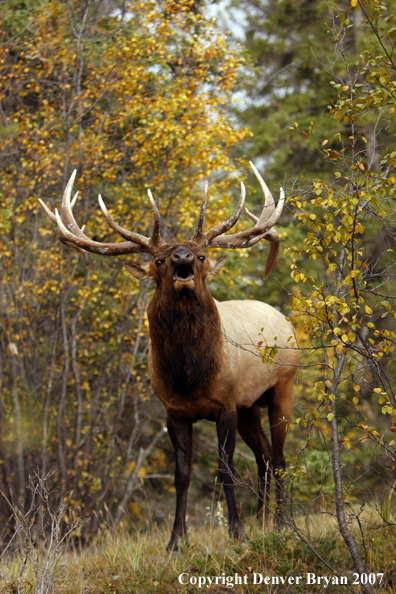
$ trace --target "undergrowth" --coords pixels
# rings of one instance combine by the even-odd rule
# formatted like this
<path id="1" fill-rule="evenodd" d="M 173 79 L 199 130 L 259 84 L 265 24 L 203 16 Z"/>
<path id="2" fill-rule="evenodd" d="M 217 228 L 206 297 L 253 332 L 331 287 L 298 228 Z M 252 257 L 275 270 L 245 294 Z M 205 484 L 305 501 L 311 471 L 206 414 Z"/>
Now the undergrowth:
<path id="1" fill-rule="evenodd" d="M 331 584 L 333 576 L 345 576 L 352 591 L 359 592 L 358 586 L 354 585 L 353 569 L 348 552 L 331 515 L 318 514 L 305 523 L 306 544 L 290 530 L 279 532 L 266 529 L 253 519 L 246 527 L 245 543 L 229 540 L 226 527 L 216 524 L 209 518 L 206 523 L 191 528 L 189 535 L 190 546 L 177 556 L 173 557 L 165 553 L 170 530 L 153 526 L 151 531 L 142 532 L 105 530 L 91 545 L 67 550 L 61 558 L 57 582 L 49 592 L 60 594 L 141 594 L 149 592 L 187 594 L 206 591 L 212 594 L 268 592 L 272 594 L 328 592 L 348 592 L 347 587 Z M 373 574 L 384 573 L 381 586 L 376 583 L 373 589 L 384 592 L 394 592 L 396 588 L 396 532 L 394 527 L 375 521 L 378 516 L 366 514 L 362 519 L 365 547 L 361 548 L 367 559 L 368 571 Z M 32 576 L 27 573 L 19 591 L 21 594 L 37 594 Z M 307 583 L 308 572 L 318 577 L 327 576 L 329 584 Z M 2 594 L 18 593 L 17 585 L 10 580 L 0 590 Z M 14 557 L 8 564 L 8 570 L 13 565 L 17 576 L 20 558 Z M 254 583 L 255 573 L 257 581 L 268 576 L 270 584 Z M 209 584 L 208 577 L 217 578 L 218 583 Z M 335 572 L 325 565 L 313 551 L 317 553 Z M 240 577 L 241 584 L 235 583 L 235 573 Z M 301 576 L 300 584 L 296 584 L 296 576 Z M 294 583 L 288 583 L 288 577 L 294 577 Z M 356 537 L 361 540 L 361 535 L 356 529 Z M 276 576 L 279 583 L 271 583 Z M 198 581 L 201 576 L 201 589 Z"/>

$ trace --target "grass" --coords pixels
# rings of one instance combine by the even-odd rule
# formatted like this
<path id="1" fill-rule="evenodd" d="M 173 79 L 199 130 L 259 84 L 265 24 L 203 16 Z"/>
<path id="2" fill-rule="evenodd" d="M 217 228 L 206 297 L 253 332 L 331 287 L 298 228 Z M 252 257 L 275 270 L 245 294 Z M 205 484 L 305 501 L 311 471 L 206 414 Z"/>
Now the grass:
<path id="1" fill-rule="evenodd" d="M 165 550 L 169 537 L 169 530 L 154 527 L 150 532 L 106 531 L 89 546 L 82 550 L 65 552 L 61 560 L 56 584 L 52 591 L 57 594 L 96 594 L 195 593 L 206 591 L 212 594 L 229 593 L 256 593 L 265 591 L 271 594 L 325 592 L 347 592 L 346 588 L 331 584 L 307 584 L 306 573 L 325 576 L 331 581 L 333 573 L 319 561 L 310 548 L 290 530 L 279 532 L 264 529 L 255 519 L 246 525 L 246 543 L 230 541 L 225 526 L 214 525 L 210 518 L 205 523 L 191 528 L 189 535 L 190 544 L 181 555 L 173 557 L 166 554 Z M 367 513 L 362 519 L 365 535 L 368 570 L 372 573 L 386 573 L 381 592 L 394 592 L 396 588 L 396 532 L 394 528 L 374 521 L 378 516 Z M 339 576 L 345 576 L 355 592 L 359 591 L 358 586 L 353 586 L 353 569 L 348 552 L 336 529 L 334 519 L 326 513 L 311 517 L 309 523 L 300 523 L 309 533 L 310 544 L 337 571 Z M 21 560 L 16 557 L 8 564 L 9 582 L 0 591 L 5 594 L 17 593 L 16 582 L 12 580 L 12 569 L 16 577 Z M 34 585 L 34 576 L 30 568 L 24 577 L 21 594 L 39 594 Z M 270 584 L 254 584 L 254 573 L 269 577 Z M 294 577 L 301 576 L 300 584 L 286 582 L 290 576 Z M 208 584 L 208 577 L 217 577 L 218 584 Z M 235 584 L 235 573 L 241 578 L 242 584 Z M 279 584 L 271 584 L 272 577 L 278 577 Z M 360 538 L 356 530 L 355 537 Z M 201 589 L 198 581 L 201 577 Z"/>

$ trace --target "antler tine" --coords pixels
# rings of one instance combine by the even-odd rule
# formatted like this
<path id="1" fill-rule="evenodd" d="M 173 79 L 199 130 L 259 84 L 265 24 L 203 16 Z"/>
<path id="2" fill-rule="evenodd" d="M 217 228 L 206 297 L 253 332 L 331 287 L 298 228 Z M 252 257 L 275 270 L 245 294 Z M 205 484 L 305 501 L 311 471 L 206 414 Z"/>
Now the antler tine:
<path id="1" fill-rule="evenodd" d="M 150 189 L 148 189 L 148 195 L 154 218 L 151 234 L 151 237 L 149 241 L 149 245 L 155 249 L 159 247 L 165 243 L 160 234 L 160 227 L 161 219 L 160 215 L 159 210 L 153 197 Z"/>
<path id="2" fill-rule="evenodd" d="M 245 212 L 250 219 L 257 224 L 259 220 L 259 218 L 253 214 L 245 207 L 245 209 L 244 207 Z"/>
<path id="3" fill-rule="evenodd" d="M 256 168 L 250 160 L 249 163 L 262 190 L 264 195 L 265 200 L 263 210 L 260 218 L 260 222 L 263 222 L 271 216 L 275 208 L 275 204 L 272 195 L 265 182 Z"/>
<path id="4" fill-rule="evenodd" d="M 129 241 L 131 241 L 143 247 L 146 252 L 151 252 L 149 245 L 149 239 L 146 237 L 137 233 L 131 232 L 118 225 L 113 219 L 107 209 L 101 195 L 99 195 L 98 200 L 100 208 L 106 219 L 109 225 L 118 233 L 123 237 Z"/>
<path id="5" fill-rule="evenodd" d="M 73 214 L 72 209 L 76 199 L 74 195 L 73 204 L 71 202 L 71 195 L 74 182 L 77 171 L 75 168 L 66 186 L 63 196 L 61 206 L 61 213 L 60 217 L 64 225 L 76 236 L 85 237 L 83 233 L 76 222 Z"/>
<path id="6" fill-rule="evenodd" d="M 237 207 L 235 211 L 231 217 L 226 221 L 214 227 L 205 233 L 201 234 L 197 241 L 197 243 L 203 247 L 207 247 L 214 244 L 213 242 L 215 238 L 225 233 L 235 225 L 239 218 L 242 211 L 245 199 L 246 193 L 244 184 L 241 181 L 241 190 L 239 202 Z"/>
<path id="7" fill-rule="evenodd" d="M 79 191 L 77 191 L 74 196 L 71 202 L 71 209 L 73 209 L 73 207 L 74 207 L 78 197 Z"/>
<path id="8" fill-rule="evenodd" d="M 270 242 L 269 250 L 266 261 L 265 265 L 264 276 L 264 280 L 266 280 L 270 273 L 274 264 L 275 264 L 279 252 L 280 244 L 280 239 L 278 233 L 273 229 L 264 235 L 264 238 Z"/>
<path id="9" fill-rule="evenodd" d="M 40 203 L 44 209 L 48 217 L 55 223 L 57 223 L 57 219 L 55 214 L 51 211 L 41 199 L 38 199 Z M 76 249 L 81 253 L 85 253 L 85 250 L 70 243 L 65 241 L 65 244 L 75 248 Z M 76 192 L 76 193 L 71 203 L 71 209 L 72 209 L 76 202 L 78 197 L 79 192 Z M 85 224 L 83 226 L 80 231 L 81 231 L 82 236 L 86 237 L 84 233 Z M 78 226 L 75 222 L 75 226 L 78 230 Z"/>
<path id="10" fill-rule="evenodd" d="M 279 218 L 282 212 L 284 206 L 285 200 L 285 194 L 283 189 L 281 186 L 280 191 L 280 197 L 277 205 L 276 208 L 272 214 L 264 223 L 267 229 L 271 229 L 272 226 L 275 225 Z M 261 216 L 259 221 L 258 226 L 261 226 Z"/>
<path id="11" fill-rule="evenodd" d="M 79 192 L 75 194 L 71 202 L 70 199 L 72 188 L 77 170 L 74 170 L 65 189 L 62 199 L 61 210 L 61 217 L 64 222 L 72 231 L 76 235 L 85 237 L 88 239 L 76 222 L 73 215 L 72 210 L 76 202 Z M 38 199 L 45 211 L 47 215 L 53 222 L 57 223 L 56 215 L 51 211 L 41 199 Z"/>
<path id="12" fill-rule="evenodd" d="M 45 211 L 47 215 L 52 221 L 56 223 L 57 222 L 55 214 L 49 209 L 43 201 L 39 198 L 38 200 Z"/>
<path id="13" fill-rule="evenodd" d="M 205 181 L 204 191 L 201 204 L 199 216 L 196 228 L 194 233 L 190 240 L 197 240 L 202 236 L 205 219 L 207 205 L 208 195 L 208 180 Z"/>
<path id="14" fill-rule="evenodd" d="M 251 240 L 246 247 L 251 247 L 255 245 L 263 239 L 265 239 L 270 242 L 268 254 L 266 260 L 264 274 L 264 280 L 266 280 L 269 275 L 276 260 L 279 252 L 280 244 L 280 239 L 278 234 L 274 227 L 271 230 L 266 232 Z M 251 219 L 258 221 L 258 217 L 257 217 L 251 213 L 248 213 Z"/>

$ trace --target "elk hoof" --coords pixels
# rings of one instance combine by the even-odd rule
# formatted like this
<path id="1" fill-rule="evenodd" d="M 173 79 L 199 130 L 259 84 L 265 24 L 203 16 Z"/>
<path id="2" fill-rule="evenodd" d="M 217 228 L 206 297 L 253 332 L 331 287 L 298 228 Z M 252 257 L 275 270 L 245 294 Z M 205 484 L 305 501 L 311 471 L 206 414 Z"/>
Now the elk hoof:
<path id="1" fill-rule="evenodd" d="M 175 550 L 174 549 L 170 552 L 170 556 L 173 558 L 179 557 L 183 554 L 182 553 L 179 549 Z"/>
<path id="2" fill-rule="evenodd" d="M 176 543 L 170 544 L 170 542 L 166 548 L 166 553 L 172 557 L 173 558 L 181 555 L 182 554 L 177 544 Z"/>
<path id="3" fill-rule="evenodd" d="M 189 544 L 187 538 L 183 537 L 182 539 L 176 538 L 172 538 L 166 548 L 166 552 L 172 556 L 173 557 L 175 557 L 182 554 L 183 553 L 183 549 L 189 546 Z"/>

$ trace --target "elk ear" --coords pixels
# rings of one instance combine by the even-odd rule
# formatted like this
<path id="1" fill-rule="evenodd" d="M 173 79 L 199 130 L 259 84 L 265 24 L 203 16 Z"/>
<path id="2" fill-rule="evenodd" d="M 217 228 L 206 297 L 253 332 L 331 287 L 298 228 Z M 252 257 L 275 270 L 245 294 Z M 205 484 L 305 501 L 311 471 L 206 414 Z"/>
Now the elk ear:
<path id="1" fill-rule="evenodd" d="M 207 260 L 209 260 L 211 266 L 208 272 L 208 275 L 213 274 L 217 274 L 221 269 L 224 265 L 227 260 L 228 256 L 226 255 L 227 256 L 222 256 L 218 258 L 207 258 Z"/>
<path id="2" fill-rule="evenodd" d="M 136 263 L 132 261 L 124 262 L 124 265 L 126 268 L 132 275 L 140 280 L 153 279 L 150 269 L 151 264 L 150 262 L 140 263 Z"/>

